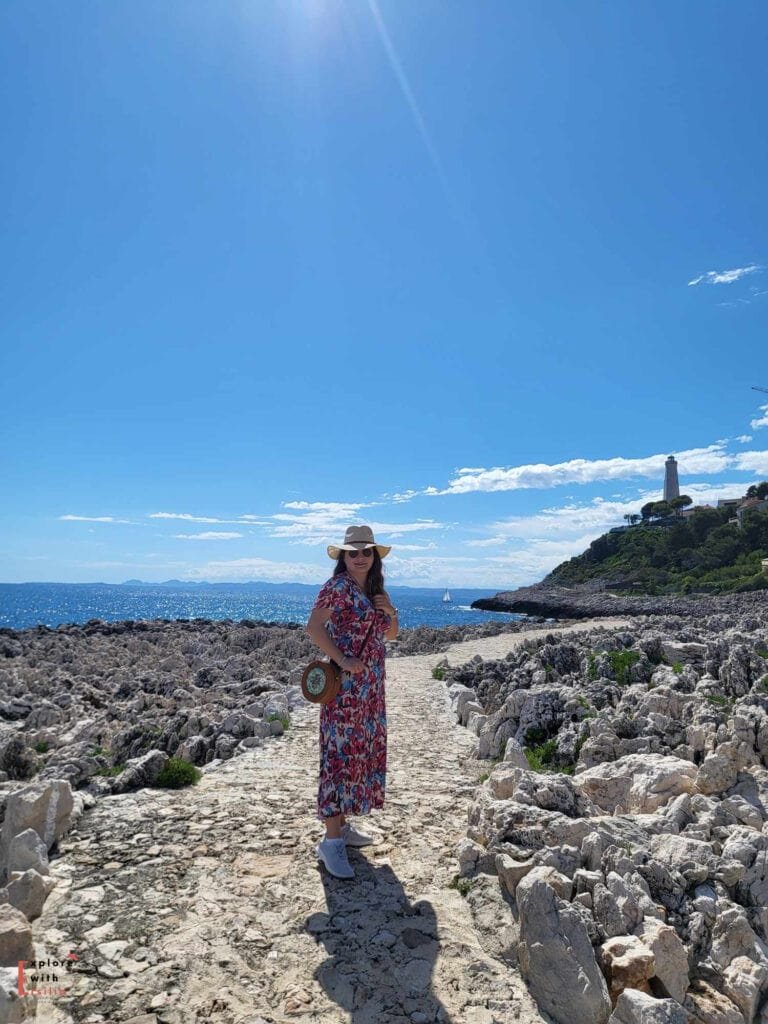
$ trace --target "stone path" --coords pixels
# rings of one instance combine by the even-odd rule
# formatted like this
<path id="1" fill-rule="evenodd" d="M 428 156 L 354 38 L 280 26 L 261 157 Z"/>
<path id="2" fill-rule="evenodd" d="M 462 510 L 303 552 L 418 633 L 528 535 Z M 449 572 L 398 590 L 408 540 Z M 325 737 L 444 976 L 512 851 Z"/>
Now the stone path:
<path id="1" fill-rule="evenodd" d="M 458 644 L 441 654 L 389 659 L 387 666 L 388 768 L 386 807 L 356 822 L 381 834 L 382 843 L 349 852 L 356 879 L 338 881 L 319 866 L 313 851 L 324 830 L 315 816 L 318 765 L 318 708 L 307 705 L 295 711 L 285 736 L 233 759 L 207 767 L 198 785 L 182 791 L 151 790 L 99 799 L 64 839 L 50 869 L 58 882 L 34 928 L 38 960 L 76 954 L 70 998 L 39 998 L 37 1019 L 48 1024 L 198 1024 L 285 1024 L 388 1024 L 392 1022 L 471 1024 L 544 1023 L 517 972 L 504 929 L 512 920 L 495 879 L 486 887 L 486 902 L 465 898 L 452 884 L 458 872 L 454 848 L 465 835 L 468 810 L 479 777 L 489 766 L 472 758 L 474 736 L 454 723 L 444 684 L 431 678 L 432 667 L 445 656 L 455 666 L 473 657 L 500 658 L 526 637 L 519 632 Z M 558 628 L 560 632 L 627 624 L 620 619 Z"/>

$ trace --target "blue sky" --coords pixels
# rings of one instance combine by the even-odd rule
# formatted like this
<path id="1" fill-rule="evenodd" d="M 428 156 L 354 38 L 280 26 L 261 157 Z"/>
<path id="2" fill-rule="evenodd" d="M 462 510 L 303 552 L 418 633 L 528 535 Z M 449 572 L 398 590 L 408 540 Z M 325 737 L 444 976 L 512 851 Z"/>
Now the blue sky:
<path id="1" fill-rule="evenodd" d="M 766 4 L 486 0 L 294 0 L 70 2 L 7 0 L 0 8 L 0 194 L 2 198 L 0 579 L 7 582 L 196 579 L 322 581 L 329 572 L 325 544 L 339 541 L 348 522 L 369 522 L 393 551 L 386 563 L 392 583 L 507 588 L 533 581 L 649 499 L 659 496 L 666 454 L 678 455 L 682 489 L 701 502 L 739 493 L 768 474 L 768 396 L 749 387 L 768 384 L 768 189 Z"/>

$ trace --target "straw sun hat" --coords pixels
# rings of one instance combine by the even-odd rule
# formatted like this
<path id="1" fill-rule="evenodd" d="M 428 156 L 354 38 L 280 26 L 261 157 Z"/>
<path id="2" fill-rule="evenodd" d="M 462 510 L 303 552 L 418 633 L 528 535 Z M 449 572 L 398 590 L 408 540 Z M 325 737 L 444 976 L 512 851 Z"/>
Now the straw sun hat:
<path id="1" fill-rule="evenodd" d="M 330 558 L 337 560 L 342 551 L 351 551 L 371 546 L 375 546 L 382 560 L 391 550 L 391 546 L 377 544 L 370 526 L 365 525 L 361 526 L 351 526 L 347 528 L 343 543 L 339 545 L 327 545 L 327 552 Z"/>

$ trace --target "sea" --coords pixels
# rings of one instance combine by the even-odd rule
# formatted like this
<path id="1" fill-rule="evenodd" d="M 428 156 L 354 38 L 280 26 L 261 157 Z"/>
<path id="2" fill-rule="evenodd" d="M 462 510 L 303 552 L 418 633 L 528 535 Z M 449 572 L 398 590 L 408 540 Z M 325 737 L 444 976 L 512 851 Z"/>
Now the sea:
<path id="1" fill-rule="evenodd" d="M 244 619 L 281 623 L 306 623 L 321 585 L 252 583 L 189 583 L 180 580 L 154 584 L 133 582 L 122 584 L 86 583 L 0 583 L 0 627 L 20 630 L 42 625 L 54 628 L 64 624 L 83 624 L 91 620 L 116 621 L 201 619 L 238 621 Z M 526 617 L 517 614 L 480 611 L 469 606 L 480 597 L 493 597 L 496 591 L 450 588 L 450 602 L 443 601 L 444 589 L 387 586 L 388 591 L 399 612 L 399 623 L 402 628 L 428 626 L 437 628 L 452 625 L 479 624 L 490 620 L 509 621 Z"/>

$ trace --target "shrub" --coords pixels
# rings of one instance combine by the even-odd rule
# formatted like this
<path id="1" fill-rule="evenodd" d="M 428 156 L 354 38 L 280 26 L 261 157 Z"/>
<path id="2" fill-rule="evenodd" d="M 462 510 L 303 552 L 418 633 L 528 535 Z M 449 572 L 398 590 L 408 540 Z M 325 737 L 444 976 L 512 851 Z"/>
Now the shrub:
<path id="1" fill-rule="evenodd" d="M 48 752 L 50 748 L 50 744 L 46 741 L 40 741 L 34 745 L 35 751 L 40 754 L 44 754 Z"/>
<path id="2" fill-rule="evenodd" d="M 432 678 L 438 680 L 443 680 L 445 676 L 445 666 L 442 665 L 438 665 L 433 668 L 432 673 Z"/>
<path id="3" fill-rule="evenodd" d="M 155 787 L 176 789 L 197 783 L 203 775 L 196 766 L 180 758 L 170 757 L 155 783 Z"/>
<path id="4" fill-rule="evenodd" d="M 98 776 L 114 777 L 120 774 L 124 769 L 126 765 L 120 764 L 101 769 L 94 773 Z"/>
<path id="5" fill-rule="evenodd" d="M 10 738 L 0 753 L 0 771 L 6 772 L 10 780 L 26 780 L 33 776 L 38 767 L 36 760 L 20 735 L 15 735 Z"/>
<path id="6" fill-rule="evenodd" d="M 537 746 L 525 748 L 524 752 L 530 768 L 536 772 L 557 772 L 572 775 L 575 768 L 571 765 L 560 765 L 556 763 L 557 744 L 555 739 L 551 739 Z"/>
<path id="7" fill-rule="evenodd" d="M 678 675 L 682 673 L 683 669 L 683 665 L 681 661 L 673 662 L 671 666 L 674 673 Z"/>
<path id="8" fill-rule="evenodd" d="M 448 887 L 448 888 L 458 890 L 462 896 L 466 897 L 472 886 L 472 879 L 461 878 L 459 875 L 455 875 Z"/>
<path id="9" fill-rule="evenodd" d="M 588 660 L 588 670 L 587 674 L 590 681 L 597 681 L 596 657 L 594 653 L 590 653 Z"/>
<path id="10" fill-rule="evenodd" d="M 268 716 L 266 720 L 268 722 L 279 720 L 282 724 L 284 729 L 287 730 L 291 724 L 289 715 L 286 713 L 281 714 L 279 713 L 273 713 Z"/>
<path id="11" fill-rule="evenodd" d="M 640 659 L 640 652 L 633 650 L 608 651 L 608 657 L 617 682 L 621 685 L 625 685 L 631 682 L 631 669 Z"/>

